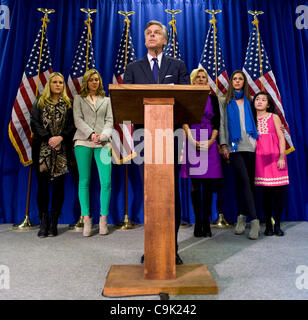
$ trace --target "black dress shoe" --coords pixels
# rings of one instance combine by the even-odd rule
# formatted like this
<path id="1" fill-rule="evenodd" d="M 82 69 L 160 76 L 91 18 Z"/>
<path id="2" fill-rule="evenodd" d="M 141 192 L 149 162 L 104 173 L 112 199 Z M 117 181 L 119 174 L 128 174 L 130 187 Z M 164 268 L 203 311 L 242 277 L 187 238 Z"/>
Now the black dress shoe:
<path id="1" fill-rule="evenodd" d="M 268 228 L 266 228 L 264 232 L 264 235 L 269 236 L 273 236 L 274 234 L 273 230 Z"/>
<path id="2" fill-rule="evenodd" d="M 195 223 L 194 232 L 194 237 L 201 237 L 203 236 L 202 231 L 202 225 L 196 224 Z"/>
<path id="3" fill-rule="evenodd" d="M 176 265 L 182 265 L 183 263 L 183 262 L 179 255 L 178 254 L 177 252 L 176 254 Z"/>
<path id="4" fill-rule="evenodd" d="M 140 260 L 140 263 L 143 264 L 144 262 L 144 256 L 143 254 Z"/>
<path id="5" fill-rule="evenodd" d="M 280 236 L 284 236 L 284 232 L 279 228 L 280 229 L 275 229 L 274 232 L 275 235 Z"/>
<path id="6" fill-rule="evenodd" d="M 203 237 L 212 237 L 212 232 L 210 231 L 206 232 L 203 232 Z"/>

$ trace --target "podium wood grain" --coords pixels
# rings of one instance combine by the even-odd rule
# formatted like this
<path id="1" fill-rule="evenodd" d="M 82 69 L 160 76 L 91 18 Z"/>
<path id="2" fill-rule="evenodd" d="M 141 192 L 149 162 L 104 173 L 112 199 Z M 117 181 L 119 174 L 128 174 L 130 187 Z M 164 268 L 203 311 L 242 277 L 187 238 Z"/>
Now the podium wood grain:
<path id="1" fill-rule="evenodd" d="M 173 125 L 180 123 L 197 123 L 201 121 L 209 90 L 208 86 L 170 85 L 109 85 L 110 92 L 115 121 L 119 123 L 129 120 L 135 123 L 145 124 L 144 158 L 145 162 L 144 208 L 145 240 L 145 265 L 111 265 L 104 287 L 102 295 L 111 296 L 120 296 L 150 294 L 158 294 L 164 292 L 171 294 L 218 294 L 218 287 L 210 272 L 204 264 L 192 265 L 175 265 L 175 252 L 174 181 L 174 154 Z"/>
<path id="2" fill-rule="evenodd" d="M 211 274 L 205 265 L 201 264 L 187 264 L 185 265 L 176 265 L 176 278 L 169 280 L 148 280 L 143 278 L 144 269 L 142 265 L 112 265 L 109 271 L 102 294 L 109 297 L 116 296 L 147 295 L 163 293 L 167 293 L 172 295 L 207 294 L 218 294 L 218 286 Z"/>
<path id="3" fill-rule="evenodd" d="M 109 89 L 115 123 L 121 123 L 124 121 L 130 121 L 135 124 L 144 124 L 144 113 L 143 98 L 168 98 L 172 97 L 175 101 L 174 106 L 174 124 L 182 125 L 184 123 L 192 124 L 201 122 L 207 98 L 211 88 L 207 85 L 196 86 L 186 85 L 173 85 L 151 84 L 119 84 L 121 85 L 110 84 Z"/>
<path id="4" fill-rule="evenodd" d="M 174 99 L 144 99 L 144 123 L 146 129 L 144 151 L 145 156 L 144 173 L 144 238 L 145 254 L 144 271 L 145 279 L 154 279 L 158 280 L 169 279 L 175 279 L 176 275 L 175 260 L 175 229 L 174 206 L 174 164 L 173 119 L 173 109 Z M 171 131 L 171 135 L 164 140 L 163 133 Z"/>

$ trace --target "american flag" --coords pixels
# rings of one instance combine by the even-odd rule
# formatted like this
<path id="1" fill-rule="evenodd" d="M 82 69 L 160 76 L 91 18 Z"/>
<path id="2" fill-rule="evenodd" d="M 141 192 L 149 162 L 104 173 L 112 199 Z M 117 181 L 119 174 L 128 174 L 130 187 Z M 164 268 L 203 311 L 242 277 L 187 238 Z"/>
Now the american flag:
<path id="1" fill-rule="evenodd" d="M 123 77 L 126 67 L 126 65 L 132 62 L 136 60 L 134 47 L 133 44 L 131 35 L 129 30 L 128 28 L 127 43 L 127 52 L 126 49 L 126 41 L 127 23 L 125 23 L 122 34 L 115 65 L 113 79 L 113 83 L 116 84 L 122 84 L 123 82 Z M 125 50 L 126 52 L 126 64 L 125 63 Z"/>
<path id="2" fill-rule="evenodd" d="M 114 128 L 112 136 L 112 154 L 117 164 L 122 164 L 128 162 L 136 156 L 136 152 L 134 151 L 133 130 L 133 124 L 129 122 L 129 123 L 118 124 L 114 124 Z M 113 79 L 114 84 L 123 84 L 123 78 L 126 67 L 127 64 L 135 61 L 136 60 L 134 48 L 131 35 L 129 29 L 127 34 L 128 23 L 125 23 L 122 34 L 115 65 Z M 126 48 L 126 33 L 127 35 L 127 51 Z M 126 61 L 125 58 L 125 52 L 126 54 Z"/>
<path id="3" fill-rule="evenodd" d="M 166 45 L 163 50 L 164 54 L 166 54 L 166 55 L 180 60 L 181 59 L 181 55 L 179 47 L 179 44 L 176 31 L 175 33 L 174 31 L 174 38 L 173 35 L 173 27 L 171 26 L 168 33 L 168 41 Z"/>
<path id="4" fill-rule="evenodd" d="M 44 28 L 43 39 L 42 34 L 43 25 L 38 33 L 35 41 L 20 84 L 14 104 L 9 125 L 9 136 L 11 141 L 19 155 L 21 163 L 25 166 L 32 164 L 32 156 L 31 152 L 32 140 L 32 135 L 30 125 L 30 114 L 32 106 L 36 98 L 36 90 L 39 71 L 38 93 L 41 94 L 48 79 L 49 75 L 53 72 L 47 36 L 46 28 Z M 41 43 L 42 40 L 42 50 L 41 57 L 40 68 L 38 71 Z"/>
<path id="5" fill-rule="evenodd" d="M 74 95 L 79 94 L 82 82 L 83 75 L 87 70 L 87 41 L 88 29 L 87 25 L 85 25 L 76 51 L 75 56 L 68 79 L 67 84 L 67 92 L 70 98 L 73 98 Z M 95 68 L 95 63 L 93 49 L 91 35 L 89 38 L 88 68 L 91 69 Z"/>
<path id="6" fill-rule="evenodd" d="M 203 67 L 207 71 L 208 75 L 208 82 L 210 86 L 212 93 L 216 93 L 216 79 L 215 56 L 214 31 L 213 25 L 211 25 L 210 29 L 209 29 L 205 43 L 204 49 L 199 63 L 199 67 Z M 217 67 L 218 89 L 218 95 L 221 96 L 227 92 L 229 79 L 227 73 L 222 53 L 220 45 L 216 35 L 216 47 Z"/>
<path id="7" fill-rule="evenodd" d="M 284 133 L 286 141 L 286 153 L 289 153 L 295 150 L 291 139 L 289 127 L 287 122 L 285 118 L 285 114 L 283 109 L 281 97 L 277 86 L 275 77 L 272 70 L 269 60 L 262 41 L 260 36 L 261 57 L 263 69 L 263 84 L 264 88 L 262 89 L 262 79 L 260 71 L 259 48 L 258 43 L 258 39 L 257 28 L 254 26 L 250 35 L 249 41 L 244 64 L 243 69 L 248 81 L 251 96 L 255 95 L 262 90 L 267 92 L 271 95 L 274 101 L 276 108 L 276 110 L 285 128 Z"/>

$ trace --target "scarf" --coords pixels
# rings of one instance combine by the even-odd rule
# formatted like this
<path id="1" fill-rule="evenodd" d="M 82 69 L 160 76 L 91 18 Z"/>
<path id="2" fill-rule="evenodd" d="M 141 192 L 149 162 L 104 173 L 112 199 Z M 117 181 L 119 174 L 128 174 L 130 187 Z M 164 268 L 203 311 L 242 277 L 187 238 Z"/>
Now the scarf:
<path id="1" fill-rule="evenodd" d="M 231 145 L 231 151 L 237 151 L 238 146 L 238 142 L 242 139 L 241 132 L 240 118 L 238 105 L 237 105 L 236 101 L 244 97 L 244 104 L 245 126 L 245 130 L 248 135 L 254 139 L 257 139 L 258 135 L 255 123 L 252 112 L 251 106 L 248 100 L 244 94 L 243 90 L 239 91 L 241 92 L 234 91 L 234 98 L 228 103 L 227 108 L 228 127 L 229 135 L 229 142 Z"/>
<path id="2" fill-rule="evenodd" d="M 68 172 L 66 150 L 64 143 L 62 141 L 60 150 L 56 150 L 51 148 L 47 142 L 43 142 L 41 143 L 39 160 L 40 172 L 48 172 L 52 180 L 53 179 Z M 52 136 L 59 136 L 63 132 L 65 125 L 67 110 L 67 105 L 64 100 L 60 98 L 58 103 L 54 104 L 47 102 L 44 107 L 42 114 L 42 123 L 44 128 L 49 130 Z"/>

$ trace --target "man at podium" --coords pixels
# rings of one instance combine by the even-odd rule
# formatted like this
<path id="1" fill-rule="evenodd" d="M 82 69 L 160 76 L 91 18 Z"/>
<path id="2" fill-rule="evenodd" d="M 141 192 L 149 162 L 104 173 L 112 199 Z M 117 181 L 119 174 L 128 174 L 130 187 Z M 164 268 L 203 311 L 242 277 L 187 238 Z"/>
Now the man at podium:
<path id="1" fill-rule="evenodd" d="M 144 33 L 145 35 L 145 45 L 148 51 L 147 55 L 141 59 L 134 62 L 128 65 L 125 72 L 123 82 L 125 84 L 190 84 L 189 74 L 184 62 L 168 56 L 163 53 L 163 47 L 167 44 L 168 36 L 167 27 L 158 21 L 152 20 L 147 23 Z M 179 167 L 176 147 L 175 143 L 174 153 L 175 151 L 174 171 L 175 183 L 175 232 L 176 254 L 176 264 L 183 264 L 182 260 L 177 252 L 178 250 L 177 236 L 181 220 L 181 208 L 178 177 Z M 143 178 L 143 164 L 140 169 L 142 171 L 141 175 Z M 144 261 L 144 254 L 141 259 L 142 264 Z"/>

